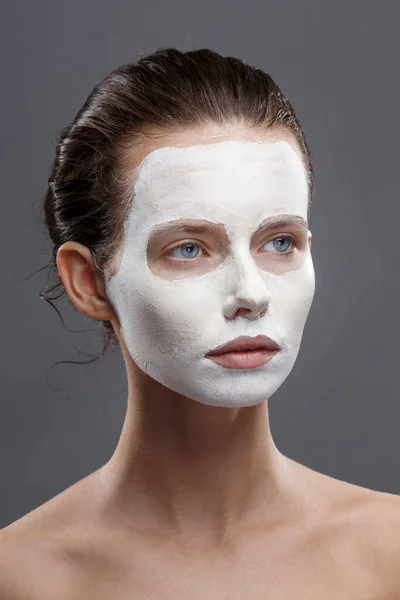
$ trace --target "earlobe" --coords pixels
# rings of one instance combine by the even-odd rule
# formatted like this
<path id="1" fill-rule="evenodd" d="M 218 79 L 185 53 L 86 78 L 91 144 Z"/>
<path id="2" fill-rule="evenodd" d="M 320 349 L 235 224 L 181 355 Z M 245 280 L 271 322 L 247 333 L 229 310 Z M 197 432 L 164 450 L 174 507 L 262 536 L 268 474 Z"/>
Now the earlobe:
<path id="1" fill-rule="evenodd" d="M 62 245 L 57 252 L 56 262 L 59 273 L 64 285 L 65 290 L 74 306 L 81 312 L 91 318 L 97 320 L 110 320 L 115 318 L 115 314 L 104 292 L 104 286 L 101 278 L 101 274 L 95 266 L 91 252 L 87 247 L 77 242 L 69 241 Z"/>

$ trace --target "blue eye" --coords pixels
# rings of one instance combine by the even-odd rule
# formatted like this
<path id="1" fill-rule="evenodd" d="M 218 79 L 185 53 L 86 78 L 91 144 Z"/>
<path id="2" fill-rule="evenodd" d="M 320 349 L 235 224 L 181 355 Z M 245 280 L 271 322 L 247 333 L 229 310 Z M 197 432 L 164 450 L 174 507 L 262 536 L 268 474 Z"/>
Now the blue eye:
<path id="1" fill-rule="evenodd" d="M 198 255 L 198 253 L 193 252 L 193 248 L 195 247 L 199 248 L 201 247 L 197 244 L 191 243 L 186 243 L 173 249 L 170 253 L 171 254 L 176 251 L 183 249 L 184 255 L 183 253 L 184 258 L 196 258 Z M 178 256 L 177 258 L 182 258 Z"/>
<path id="2" fill-rule="evenodd" d="M 281 241 L 287 240 L 289 241 L 289 248 L 291 243 L 295 242 L 291 236 L 282 236 L 277 238 L 276 238 L 267 243 L 271 243 L 276 244 L 274 243 L 278 242 L 278 247 L 281 251 L 282 250 L 282 246 L 285 246 L 285 241 L 282 245 Z M 286 251 L 288 248 L 288 247 L 284 247 L 282 252 L 278 252 L 278 253 L 282 253 Z"/>

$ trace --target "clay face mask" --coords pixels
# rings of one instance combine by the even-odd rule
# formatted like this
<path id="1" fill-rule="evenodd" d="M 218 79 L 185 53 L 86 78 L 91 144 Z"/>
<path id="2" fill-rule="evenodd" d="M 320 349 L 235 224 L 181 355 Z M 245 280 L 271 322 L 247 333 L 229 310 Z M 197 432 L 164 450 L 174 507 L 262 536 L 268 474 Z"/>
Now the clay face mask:
<path id="1" fill-rule="evenodd" d="M 189 398 L 208 405 L 235 407 L 254 405 L 270 397 L 282 384 L 294 366 L 315 289 L 314 270 L 308 241 L 307 210 L 308 189 L 305 170 L 299 155 L 287 141 L 266 142 L 230 141 L 186 147 L 162 147 L 147 155 L 135 175 L 134 197 L 125 226 L 124 246 L 118 271 L 107 283 L 107 295 L 119 319 L 124 340 L 130 355 L 140 368 L 163 385 Z M 209 351 L 242 335 L 269 335 L 282 349 L 261 367 L 241 369 L 226 368 L 205 357 Z M 294 217 L 296 222 L 285 225 L 275 224 Z"/>

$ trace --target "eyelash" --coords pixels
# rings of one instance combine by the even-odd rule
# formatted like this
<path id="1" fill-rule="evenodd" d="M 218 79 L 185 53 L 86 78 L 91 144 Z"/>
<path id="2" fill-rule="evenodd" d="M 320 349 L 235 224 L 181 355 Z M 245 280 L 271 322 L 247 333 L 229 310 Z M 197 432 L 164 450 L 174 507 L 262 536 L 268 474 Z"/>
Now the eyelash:
<path id="1" fill-rule="evenodd" d="M 204 253 L 204 247 L 199 243 L 193 240 L 189 240 L 170 249 L 167 254 L 172 261 L 177 262 L 185 263 L 194 262 L 198 256 L 193 259 L 189 258 L 185 259 L 182 259 L 170 256 L 171 252 L 187 245 L 194 245 L 199 246 Z M 263 246 L 271 242 L 279 239 L 283 239 L 287 238 L 291 240 L 292 244 L 292 249 L 288 252 L 278 252 L 275 253 L 281 256 L 290 257 L 294 253 L 294 249 L 299 247 L 299 242 L 295 235 L 280 235 L 264 243 Z"/>

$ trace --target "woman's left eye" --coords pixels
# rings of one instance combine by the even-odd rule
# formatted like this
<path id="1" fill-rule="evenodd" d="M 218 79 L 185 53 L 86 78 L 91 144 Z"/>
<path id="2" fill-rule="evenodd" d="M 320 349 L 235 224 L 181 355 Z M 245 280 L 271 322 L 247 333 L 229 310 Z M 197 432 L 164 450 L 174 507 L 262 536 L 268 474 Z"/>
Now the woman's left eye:
<path id="1" fill-rule="evenodd" d="M 282 252 L 279 251 L 278 253 L 285 254 L 290 254 L 290 252 L 285 252 L 287 249 L 293 245 L 296 245 L 295 240 L 292 236 L 280 236 L 266 243 L 263 247 L 264 247 L 268 244 L 278 242 L 278 246 L 275 246 L 275 248 L 278 247 L 281 251 L 283 246 L 285 246 Z M 289 245 L 285 245 L 285 240 L 289 240 Z M 281 243 L 283 240 L 283 244 Z"/>
<path id="2" fill-rule="evenodd" d="M 191 258 L 195 258 L 198 256 L 198 252 L 194 251 L 193 249 L 197 247 L 197 248 L 201 249 L 199 245 L 194 243 L 186 243 L 182 245 L 177 247 L 172 250 L 171 250 L 169 254 L 174 255 L 171 253 L 182 250 L 183 248 L 183 257 L 186 258 L 193 259 Z M 176 258 L 182 258 L 182 256 L 175 256 Z"/>

